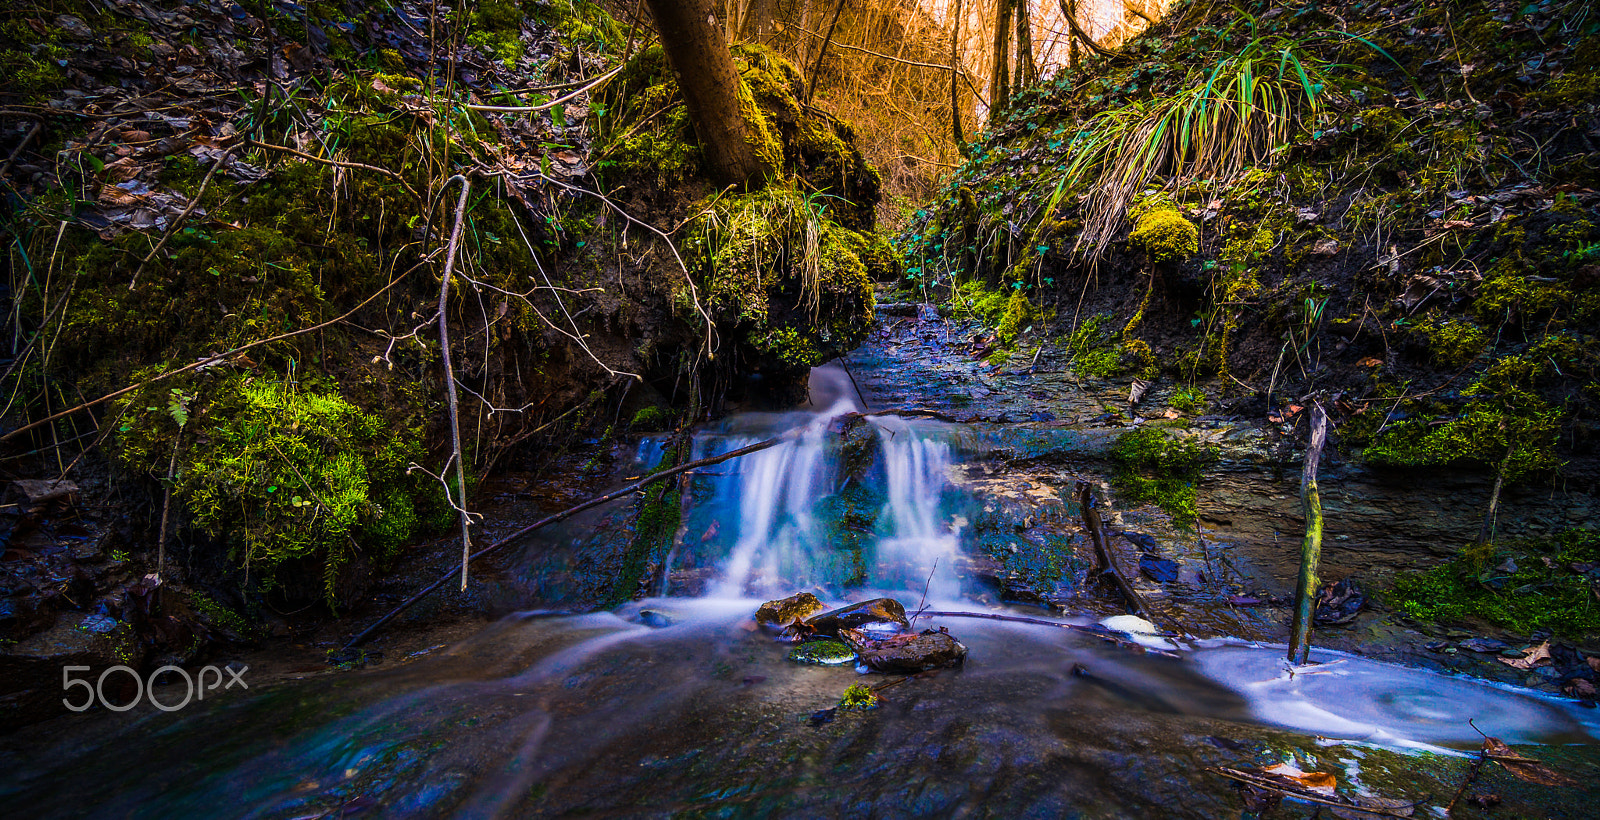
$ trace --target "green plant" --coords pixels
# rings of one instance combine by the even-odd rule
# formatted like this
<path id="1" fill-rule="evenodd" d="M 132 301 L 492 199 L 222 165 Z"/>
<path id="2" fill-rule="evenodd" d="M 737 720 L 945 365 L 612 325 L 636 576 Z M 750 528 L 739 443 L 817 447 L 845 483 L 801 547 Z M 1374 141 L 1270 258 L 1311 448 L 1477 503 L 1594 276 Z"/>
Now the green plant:
<path id="1" fill-rule="evenodd" d="M 1169 404 L 1178 411 L 1191 415 L 1198 415 L 1204 412 L 1207 406 L 1207 400 L 1204 391 L 1193 387 L 1180 387 L 1173 392 L 1169 399 Z"/>
<path id="2" fill-rule="evenodd" d="M 1596 602 L 1589 577 L 1570 568 L 1573 564 L 1586 565 L 1600 560 L 1600 531 L 1570 530 L 1553 539 L 1521 541 L 1502 546 L 1488 545 L 1476 555 L 1468 550 L 1449 562 L 1425 571 L 1403 574 L 1394 579 L 1393 596 L 1395 605 L 1413 619 L 1451 623 L 1485 621 L 1525 635 L 1543 627 L 1565 637 L 1578 638 L 1600 631 L 1600 602 Z"/>
<path id="3" fill-rule="evenodd" d="M 839 703 L 839 708 L 850 709 L 869 709 L 876 708 L 879 704 L 881 699 L 872 689 L 863 684 L 857 683 L 848 687 L 844 693 Z"/>
<path id="4" fill-rule="evenodd" d="M 1236 51 L 1215 53 L 1210 71 L 1195 75 L 1176 94 L 1140 100 L 1098 113 L 1085 123 L 1068 148 L 1064 170 L 1069 186 L 1089 191 L 1083 228 L 1073 249 L 1091 258 L 1097 257 L 1117 232 L 1126 208 L 1157 174 L 1210 178 L 1226 185 L 1251 165 L 1265 163 L 1274 152 L 1287 144 L 1301 121 L 1317 116 L 1334 97 L 1338 86 L 1334 78 L 1349 67 L 1327 62 L 1310 51 L 1311 42 L 1274 34 L 1256 36 Z"/>
<path id="5" fill-rule="evenodd" d="M 1184 524 L 1192 523 L 1197 515 L 1195 487 L 1204 469 L 1214 464 L 1218 455 L 1216 449 L 1186 437 L 1170 437 L 1160 429 L 1144 428 L 1121 435 L 1112 446 L 1111 456 L 1118 466 L 1113 476 L 1113 484 L 1127 503 L 1153 503 Z"/>

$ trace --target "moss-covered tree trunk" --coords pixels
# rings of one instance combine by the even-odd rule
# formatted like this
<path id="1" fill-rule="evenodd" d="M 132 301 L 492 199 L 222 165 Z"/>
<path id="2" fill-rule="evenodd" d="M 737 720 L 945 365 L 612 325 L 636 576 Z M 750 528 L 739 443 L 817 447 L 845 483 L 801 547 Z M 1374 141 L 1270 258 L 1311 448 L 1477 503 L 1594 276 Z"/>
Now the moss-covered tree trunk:
<path id="1" fill-rule="evenodd" d="M 1302 473 L 1301 495 L 1306 522 L 1306 528 L 1301 551 L 1301 562 L 1287 659 L 1294 665 L 1304 665 L 1308 658 L 1320 579 L 1317 573 L 1320 560 L 1323 525 L 1323 514 L 1317 481 L 1318 463 L 1326 439 L 1327 415 L 1319 402 L 1313 402 L 1311 410 L 1311 430 Z"/>
<path id="2" fill-rule="evenodd" d="M 750 143 L 741 98 L 739 77 L 728 48 L 724 31 L 718 16 L 720 5 L 712 0 L 648 0 L 668 61 L 677 77 L 689 113 L 712 175 L 721 184 L 742 185 L 753 182 L 759 186 L 766 174 L 776 170 L 765 167 Z"/>

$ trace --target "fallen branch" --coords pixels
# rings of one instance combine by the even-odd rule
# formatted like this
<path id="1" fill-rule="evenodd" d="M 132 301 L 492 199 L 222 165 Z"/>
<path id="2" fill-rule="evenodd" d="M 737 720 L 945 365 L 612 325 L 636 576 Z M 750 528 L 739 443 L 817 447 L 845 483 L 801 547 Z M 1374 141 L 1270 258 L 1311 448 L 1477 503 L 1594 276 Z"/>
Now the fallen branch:
<path id="1" fill-rule="evenodd" d="M 1085 527 L 1089 531 L 1099 565 L 1098 571 L 1103 577 L 1108 576 L 1121 593 L 1132 611 L 1152 624 L 1157 624 L 1152 609 L 1120 570 L 1108 545 L 1094 497 L 1087 482 L 1080 482 L 1078 489 L 1078 498 Z"/>
<path id="2" fill-rule="evenodd" d="M 0 167 L 0 176 L 4 175 L 30 142 L 42 131 L 42 122 L 35 120 L 33 127 L 26 134 Z"/>
<path id="3" fill-rule="evenodd" d="M 252 140 L 251 145 L 285 153 L 310 161 L 342 168 L 371 171 L 387 176 L 400 184 L 412 198 L 416 199 L 419 203 L 425 201 L 400 174 L 388 169 L 360 163 L 336 160 L 316 156 L 285 146 L 281 146 Z"/>
<path id="4" fill-rule="evenodd" d="M 1206 767 L 1205 770 L 1253 787 L 1277 793 L 1293 799 L 1343 809 L 1347 815 L 1366 814 L 1387 817 L 1408 818 L 1413 817 L 1414 809 L 1426 800 L 1407 802 L 1395 801 L 1396 805 L 1367 805 L 1338 795 L 1324 796 L 1307 790 L 1286 788 L 1281 782 L 1244 771 L 1227 767 Z"/>
<path id="5" fill-rule="evenodd" d="M 1326 438 L 1327 416 L 1319 401 L 1313 401 L 1310 438 L 1305 457 L 1302 474 L 1301 493 L 1306 526 L 1301 552 L 1301 562 L 1287 659 L 1294 665 L 1303 665 L 1307 662 L 1318 589 L 1321 582 L 1316 572 L 1320 559 L 1323 518 L 1317 482 L 1318 463 Z"/>
<path id="6" fill-rule="evenodd" d="M 627 496 L 656 481 L 698 468 L 722 462 L 771 447 L 785 440 L 804 428 L 719 455 L 689 462 L 650 475 L 614 491 L 596 497 L 560 512 L 553 514 L 504 536 L 485 548 L 468 556 L 467 561 L 481 558 L 534 531 L 610 501 Z M 348 642 L 344 648 L 348 649 L 366 642 L 384 625 L 437 589 L 456 574 L 456 570 L 452 569 L 399 605 Z"/>
<path id="7" fill-rule="evenodd" d="M 1120 637 L 1118 632 L 1102 627 L 1080 625 L 1021 616 L 985 613 L 954 611 L 924 611 L 919 614 L 925 617 L 962 617 L 1005 621 L 1060 628 L 1092 636 L 1123 647 L 1174 658 L 1182 657 L 1177 653 L 1145 646 L 1128 639 Z"/>
<path id="8" fill-rule="evenodd" d="M 501 106 L 470 104 L 461 106 L 470 110 L 503 113 L 531 113 L 551 109 L 587 92 L 611 79 L 623 70 L 626 64 L 624 63 L 577 89 L 563 96 L 542 104 L 527 106 Z"/>
<path id="9" fill-rule="evenodd" d="M 201 368 L 225 363 L 228 359 L 253 348 L 319 330 L 345 320 L 369 304 L 404 279 L 407 275 L 431 261 L 439 251 L 434 251 L 349 311 L 335 318 L 315 325 L 248 343 L 213 356 L 204 357 L 198 361 L 58 412 L 1 435 L 0 442 L 9 440 L 21 434 L 62 418 L 98 405 L 160 381 Z"/>

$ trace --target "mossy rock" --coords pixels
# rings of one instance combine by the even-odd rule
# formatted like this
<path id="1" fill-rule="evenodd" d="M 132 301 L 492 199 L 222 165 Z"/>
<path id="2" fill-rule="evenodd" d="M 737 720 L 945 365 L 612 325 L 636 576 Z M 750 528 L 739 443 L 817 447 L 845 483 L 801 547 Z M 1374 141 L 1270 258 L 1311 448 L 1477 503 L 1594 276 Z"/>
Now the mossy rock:
<path id="1" fill-rule="evenodd" d="M 865 267 L 848 246 L 848 233 L 830 219 L 818 196 L 805 196 L 787 187 L 771 187 L 755 193 L 720 199 L 709 205 L 692 229 L 690 247 L 694 265 L 705 279 L 706 308 L 758 371 L 801 372 L 851 350 L 864 339 L 873 319 L 874 289 Z"/>
<path id="2" fill-rule="evenodd" d="M 1198 227 L 1169 205 L 1143 209 L 1135 219 L 1135 224 L 1129 240 L 1143 249 L 1152 261 L 1159 263 L 1184 261 L 1194 256 L 1198 251 Z"/>
<path id="3" fill-rule="evenodd" d="M 174 447 L 178 448 L 172 488 L 194 528 L 230 546 L 233 557 L 261 587 L 271 588 L 285 580 L 278 575 L 284 566 L 314 566 L 323 580 L 323 593 L 331 605 L 338 602 L 337 585 L 340 569 L 362 550 L 379 559 L 393 555 L 422 525 L 406 466 L 422 456 L 416 439 L 388 429 L 377 416 L 363 412 L 338 395 L 237 375 L 207 389 L 207 400 L 175 389 L 163 396 L 164 384 L 123 400 L 124 419 L 117 456 L 124 466 L 144 472 L 165 465 Z"/>
<path id="4" fill-rule="evenodd" d="M 841 666 L 852 663 L 856 658 L 856 653 L 846 644 L 837 640 L 827 639 L 803 643 L 790 651 L 788 659 L 801 664 L 827 666 Z"/>

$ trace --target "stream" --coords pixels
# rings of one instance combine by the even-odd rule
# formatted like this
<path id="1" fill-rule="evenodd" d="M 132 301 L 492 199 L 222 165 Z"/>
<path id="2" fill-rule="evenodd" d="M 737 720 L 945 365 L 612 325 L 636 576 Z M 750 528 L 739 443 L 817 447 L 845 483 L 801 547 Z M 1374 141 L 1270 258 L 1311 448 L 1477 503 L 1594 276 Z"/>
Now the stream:
<path id="1" fill-rule="evenodd" d="M 1214 610 L 1176 594 L 1163 601 L 1173 629 L 1177 659 L 1132 651 L 1081 634 L 1025 623 L 945 617 L 919 619 L 917 628 L 946 628 L 969 648 L 966 664 L 886 688 L 876 710 L 827 712 L 851 683 L 891 680 L 851 669 L 796 665 L 750 618 L 761 601 L 810 590 L 831 605 L 887 594 L 915 608 L 1020 614 L 1088 625 L 1115 610 L 1001 605 L 972 552 L 980 538 L 1020 538 L 1039 578 L 1056 578 L 1069 601 L 1074 570 L 1068 551 L 1041 548 L 1070 542 L 1076 507 L 1030 478 L 1003 487 L 974 463 L 1042 435 L 1065 447 L 1094 438 L 1080 429 L 1008 430 L 916 418 L 845 416 L 863 407 L 842 370 L 826 367 L 814 376 L 811 406 L 793 412 L 736 414 L 696 433 L 693 457 L 705 457 L 798 429 L 784 444 L 694 473 L 680 536 L 661 574 L 663 595 L 584 615 L 547 614 L 565 578 L 581 578 L 586 550 L 626 504 L 538 534 L 510 561 L 503 593 L 522 607 L 464 639 L 389 665 L 226 693 L 169 714 L 150 708 L 65 716 L 0 743 L 0 799 L 13 817 L 80 816 L 298 818 L 360 816 L 1237 817 L 1242 803 L 1232 784 L 1205 768 L 1293 763 L 1334 773 L 1344 791 L 1431 802 L 1417 816 L 1434 816 L 1465 775 L 1485 732 L 1583 775 L 1596 770 L 1600 714 L 1534 691 L 1329 651 L 1312 652 L 1319 665 L 1288 674 L 1281 646 L 1259 642 L 1262 623 L 1203 615 Z M 1488 771 L 1507 806 L 1543 816 L 1596 816 L 1592 790 L 1543 788 Z M 1205 567 L 1220 557 L 1169 529 L 1159 531 L 1181 568 Z M 662 458 L 663 437 L 640 441 L 630 472 L 648 470 Z M 1157 524 L 1129 512 L 1123 526 Z"/>

